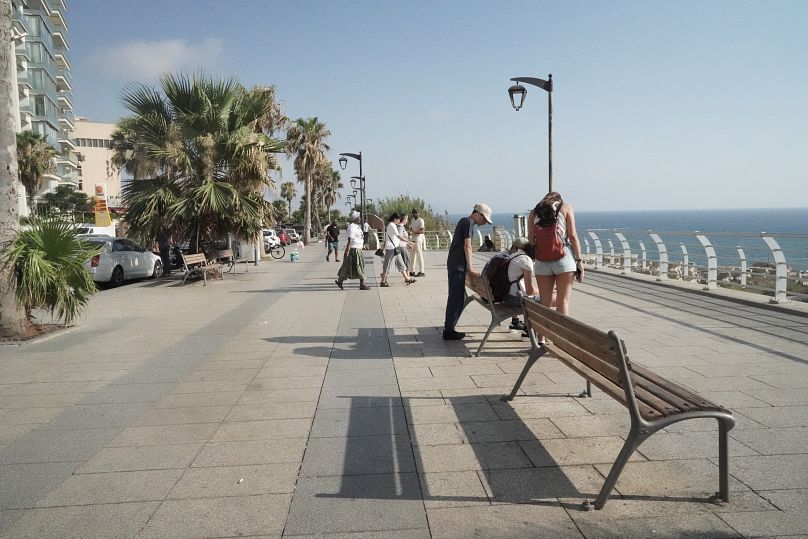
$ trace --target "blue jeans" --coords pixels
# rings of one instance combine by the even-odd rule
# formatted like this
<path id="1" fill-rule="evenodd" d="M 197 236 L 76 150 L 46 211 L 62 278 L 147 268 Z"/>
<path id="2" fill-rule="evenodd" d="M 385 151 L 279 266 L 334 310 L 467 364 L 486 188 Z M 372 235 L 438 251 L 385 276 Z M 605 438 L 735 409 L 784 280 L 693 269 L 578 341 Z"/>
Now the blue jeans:
<path id="1" fill-rule="evenodd" d="M 448 294 L 445 318 L 444 331 L 450 332 L 455 330 L 455 327 L 462 313 L 465 300 L 465 279 L 466 271 L 448 270 Z"/>

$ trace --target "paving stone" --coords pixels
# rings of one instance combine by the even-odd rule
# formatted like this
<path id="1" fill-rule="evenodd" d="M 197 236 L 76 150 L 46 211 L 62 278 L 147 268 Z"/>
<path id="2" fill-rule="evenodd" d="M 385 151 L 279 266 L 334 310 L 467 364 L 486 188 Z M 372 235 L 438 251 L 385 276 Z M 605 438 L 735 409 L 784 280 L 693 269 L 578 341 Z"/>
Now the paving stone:
<path id="1" fill-rule="evenodd" d="M 477 472 L 471 471 L 451 472 L 428 473 L 420 475 L 420 485 L 425 507 L 429 508 L 474 506 L 490 506 L 490 501 Z"/>
<path id="2" fill-rule="evenodd" d="M 266 378 L 262 378 L 260 382 L 263 389 L 298 389 L 319 388 L 323 385 L 324 376 L 287 376 L 289 377 Z"/>
<path id="3" fill-rule="evenodd" d="M 531 462 L 516 442 L 503 442 L 499 443 L 430 446 L 414 446 L 415 457 L 419 472 L 429 473 L 514 468 L 525 468 L 532 467 Z"/>
<path id="4" fill-rule="evenodd" d="M 502 421 L 465 422 L 459 424 L 459 428 L 470 443 L 530 440 L 553 438 L 563 438 L 564 436 L 555 425 L 545 418 L 538 419 Z"/>
<path id="5" fill-rule="evenodd" d="M 378 368 L 362 370 L 329 370 L 326 375 L 324 382 L 323 387 L 352 387 L 366 385 L 388 385 L 397 383 L 394 369 L 391 364 L 389 368 Z"/>
<path id="6" fill-rule="evenodd" d="M 178 394 L 185 393 L 205 393 L 219 391 L 244 391 L 250 384 L 250 380 L 230 380 L 228 381 L 200 381 L 182 382 L 175 385 L 172 392 Z"/>
<path id="7" fill-rule="evenodd" d="M 251 386 L 250 390 L 244 392 L 238 402 L 238 404 L 286 403 L 311 402 L 316 402 L 319 398 L 320 388 L 274 389 L 263 389 L 262 385 L 256 383 Z"/>
<path id="8" fill-rule="evenodd" d="M 624 440 L 618 437 L 583 437 L 585 438 L 557 439 L 550 439 L 518 442 L 535 466 L 551 466 L 584 464 L 609 463 L 614 462 L 624 444 Z M 643 456 L 636 452 L 630 457 L 630 461 L 644 460 Z"/>
<path id="9" fill-rule="evenodd" d="M 575 497 L 580 504 L 583 499 L 593 499 L 600 490 L 604 479 L 592 465 L 585 466 L 559 466 L 506 470 L 488 470 L 478 472 L 493 503 L 535 503 L 540 500 Z"/>
<path id="10" fill-rule="evenodd" d="M 134 426 L 148 426 L 169 425 L 199 423 L 210 423 L 222 421 L 226 415 L 230 412 L 231 407 L 227 406 L 203 406 L 201 407 L 165 408 L 151 409 L 146 412 L 136 421 Z"/>
<path id="11" fill-rule="evenodd" d="M 85 460 L 118 433 L 120 429 L 99 429 L 45 430 L 34 430 L 18 438 L 8 445 L 0 454 L 0 464 L 42 463 L 49 462 L 79 462 Z"/>
<path id="12" fill-rule="evenodd" d="M 317 402 L 279 403 L 271 403 L 246 404 L 233 406 L 225 421 L 246 421 L 257 420 L 280 419 L 311 418 L 314 416 L 317 406 Z"/>
<path id="13" fill-rule="evenodd" d="M 407 428 L 403 406 L 385 406 L 383 407 L 374 407 L 342 408 L 318 410 L 310 433 L 312 438 L 355 436 L 393 434 L 407 434 Z"/>
<path id="14" fill-rule="evenodd" d="M 177 394 L 173 393 L 167 394 L 154 404 L 154 408 L 170 408 L 220 406 L 231 406 L 235 404 L 242 395 L 242 391 L 235 391 L 233 392 L 218 392 L 196 393 L 189 393 Z"/>
<path id="15" fill-rule="evenodd" d="M 589 416 L 590 412 L 585 408 L 576 402 L 568 400 L 557 402 L 544 402 L 532 403 L 528 402 L 524 403 L 514 401 L 510 403 L 498 403 L 493 405 L 493 409 L 501 419 L 507 420 L 526 419 L 551 418 L 570 416 Z"/>
<path id="16" fill-rule="evenodd" d="M 182 379 L 185 381 L 219 381 L 242 380 L 251 380 L 255 377 L 259 370 L 258 368 L 241 368 L 239 369 L 234 368 L 230 369 L 204 370 L 197 370 L 189 374 Z"/>
<path id="17" fill-rule="evenodd" d="M 139 537 L 148 538 L 161 538 L 169 536 L 192 537 L 214 537 L 256 535 L 270 535 L 279 536 L 283 530 L 291 496 L 287 494 L 271 494 L 267 495 L 175 500 L 168 500 L 162 503 Z"/>
<path id="18" fill-rule="evenodd" d="M 417 424 L 408 426 L 412 445 L 447 445 L 468 443 L 468 441 L 458 424 L 442 423 L 437 423 L 433 424 Z"/>
<path id="19" fill-rule="evenodd" d="M 26 508 L 34 506 L 34 502 L 43 496 L 55 486 L 71 475 L 79 464 L 72 462 L 64 462 L 60 463 L 47 463 L 0 465 L 0 509 Z"/>
<path id="20" fill-rule="evenodd" d="M 491 405 L 486 402 L 477 404 L 466 404 L 420 407 L 416 407 L 405 409 L 408 422 L 412 424 L 429 423 L 445 423 L 483 421 L 498 421 L 499 417 L 494 411 Z"/>
<path id="21" fill-rule="evenodd" d="M 768 427 L 789 427 L 808 426 L 808 406 L 783 406 L 781 407 L 757 408 L 741 408 L 734 410 L 759 423 Z"/>
<path id="22" fill-rule="evenodd" d="M 358 532 L 334 533 L 293 535 L 286 534 L 282 537 L 308 538 L 319 539 L 431 539 L 431 535 L 428 528 L 419 528 L 415 529 L 389 530 Z"/>
<path id="23" fill-rule="evenodd" d="M 302 477 L 299 481 L 284 532 L 288 536 L 326 532 L 335 533 L 339 532 L 424 529 L 427 524 L 417 476 L 413 473 L 364 475 L 337 477 Z"/>
<path id="24" fill-rule="evenodd" d="M 306 447 L 306 439 L 283 439 L 279 440 L 207 442 L 191 466 L 198 467 L 250 465 L 280 463 L 298 463 L 302 461 L 304 451 Z"/>
<path id="25" fill-rule="evenodd" d="M 185 471 L 168 495 L 169 499 L 255 495 L 260 494 L 270 494 L 293 493 L 300 465 L 292 463 L 280 463 L 249 466 L 227 466 L 207 468 L 191 468 Z"/>
<path id="26" fill-rule="evenodd" d="M 15 439 L 33 430 L 37 427 L 37 424 L 13 424 L 11 425 L 0 425 L 0 443 L 4 446 L 8 444 Z"/>
<path id="27" fill-rule="evenodd" d="M 757 399 L 767 403 L 773 406 L 788 406 L 795 405 L 808 406 L 808 392 L 801 389 L 767 389 L 763 390 L 747 390 L 743 392 L 746 393 Z"/>
<path id="28" fill-rule="evenodd" d="M 717 426 L 713 431 L 685 432 L 658 432 L 646 440 L 637 450 L 649 460 L 664 460 L 718 457 L 718 443 L 719 437 Z M 730 456 L 754 455 L 758 452 L 730 437 L 728 446 Z"/>
<path id="29" fill-rule="evenodd" d="M 622 539 L 629 537 L 667 537 L 709 539 L 719 539 L 739 537 L 741 536 L 717 516 L 710 514 L 693 514 L 686 517 L 664 515 L 648 518 L 636 518 L 612 519 L 605 523 L 594 520 L 575 521 L 585 537 L 590 537 Z"/>
<path id="30" fill-rule="evenodd" d="M 628 413 L 614 415 L 596 415 L 553 417 L 549 419 L 563 434 L 569 437 L 608 436 L 626 435 L 630 429 L 630 418 Z"/>
<path id="31" fill-rule="evenodd" d="M 795 455 L 769 455 L 737 457 L 730 460 L 730 475 L 742 481 L 751 488 L 755 490 L 788 489 L 802 488 L 806 485 L 805 480 L 808 475 L 808 454 L 799 454 Z"/>
<path id="32" fill-rule="evenodd" d="M 402 402 L 398 386 L 394 384 L 385 385 L 350 387 L 323 387 L 318 404 L 318 409 L 371 407 L 400 406 Z"/>
<path id="33" fill-rule="evenodd" d="M 112 447 L 176 444 L 208 440 L 214 434 L 218 427 L 218 423 L 199 423 L 197 424 L 145 426 L 128 427 L 106 445 Z"/>
<path id="34" fill-rule="evenodd" d="M 175 469 L 171 470 L 160 470 L 117 472 L 72 475 L 35 504 L 40 507 L 75 505 L 89 505 L 105 503 L 115 503 L 163 500 L 182 474 L 183 470 Z"/>
<path id="35" fill-rule="evenodd" d="M 210 441 L 243 440 L 274 440 L 286 438 L 303 438 L 309 435 L 312 420 L 306 418 L 302 419 L 278 419 L 245 421 L 241 422 L 229 421 L 221 424 Z"/>
<path id="36" fill-rule="evenodd" d="M 89 539 L 93 538 L 104 539 L 110 537 L 110 530 L 115 530 L 115 537 L 126 538 L 135 538 L 159 505 L 159 502 L 146 502 L 144 503 L 128 503 L 44 508 L 27 510 L 7 532 L 7 537 L 39 539 L 46 537 L 58 537 L 62 539 Z"/>
<path id="37" fill-rule="evenodd" d="M 581 539 L 581 535 L 563 508 L 557 502 L 546 505 L 496 505 L 489 507 L 427 508 L 432 538 L 483 537 L 487 538 L 504 537 L 511 539 L 544 537 Z"/>
<path id="38" fill-rule="evenodd" d="M 44 407 L 46 408 L 29 408 L 5 409 L 0 416 L 0 425 L 38 424 L 45 423 L 62 414 L 66 408 Z"/>
<path id="39" fill-rule="evenodd" d="M 44 430 L 67 429 L 88 429 L 124 427 L 132 423 L 149 408 L 150 403 L 108 403 L 106 404 L 84 405 L 73 406 L 66 410 L 56 418 L 39 427 Z"/>
<path id="40" fill-rule="evenodd" d="M 79 474 L 88 473 L 151 470 L 178 468 L 185 468 L 189 466 L 203 446 L 202 442 L 194 443 L 130 447 L 106 447 L 101 449 L 81 466 L 75 473 Z"/>
<path id="41" fill-rule="evenodd" d="M 408 435 L 387 435 L 383 436 L 354 436 L 342 438 L 311 438 L 306 449 L 306 457 L 301 472 L 301 477 L 324 476 L 343 476 L 361 474 L 374 474 L 403 473 L 416 471 Z"/>

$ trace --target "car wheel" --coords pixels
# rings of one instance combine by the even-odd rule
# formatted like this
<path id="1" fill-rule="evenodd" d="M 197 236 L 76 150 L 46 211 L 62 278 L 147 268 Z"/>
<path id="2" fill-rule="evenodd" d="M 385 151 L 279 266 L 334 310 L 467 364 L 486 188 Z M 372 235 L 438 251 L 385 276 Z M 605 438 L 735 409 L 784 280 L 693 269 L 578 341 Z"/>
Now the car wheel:
<path id="1" fill-rule="evenodd" d="M 110 287 L 117 287 L 123 284 L 124 278 L 124 272 L 122 266 L 116 266 L 113 271 L 109 283 Z"/>
<path id="2" fill-rule="evenodd" d="M 163 265 L 161 260 L 156 260 L 154 264 L 153 271 L 150 278 L 155 279 L 163 275 Z"/>

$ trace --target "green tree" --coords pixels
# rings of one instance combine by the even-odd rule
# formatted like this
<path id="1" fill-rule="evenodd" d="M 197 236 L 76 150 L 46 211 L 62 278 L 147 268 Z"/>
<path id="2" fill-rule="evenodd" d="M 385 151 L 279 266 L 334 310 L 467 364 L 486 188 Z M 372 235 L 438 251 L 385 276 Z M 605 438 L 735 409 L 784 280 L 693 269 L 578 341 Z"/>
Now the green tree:
<path id="1" fill-rule="evenodd" d="M 57 152 L 44 138 L 41 134 L 30 131 L 22 131 L 16 135 L 17 156 L 20 181 L 26 189 L 28 197 L 28 206 L 32 211 L 36 210 L 34 201 L 37 193 L 41 188 L 44 175 L 55 171 L 55 160 Z"/>
<path id="2" fill-rule="evenodd" d="M 299 182 L 304 183 L 305 191 L 304 243 L 308 244 L 311 240 L 312 204 L 312 197 L 314 183 L 317 179 L 318 170 L 327 161 L 326 152 L 331 149 L 325 141 L 331 134 L 324 123 L 320 122 L 315 116 L 311 118 L 298 118 L 290 127 L 287 132 L 287 139 L 288 145 L 287 150 L 290 155 L 295 155 L 294 166 Z"/>
<path id="3" fill-rule="evenodd" d="M 280 187 L 280 193 L 281 197 L 287 201 L 288 207 L 288 214 L 291 218 L 292 212 L 292 208 L 291 204 L 293 199 L 297 196 L 297 193 L 293 182 L 283 182 Z"/>
<path id="4" fill-rule="evenodd" d="M 93 279 L 83 264 L 99 252 L 78 239 L 71 224 L 59 219 L 34 219 L 30 228 L 19 232 L 3 255 L 3 260 L 16 270 L 16 299 L 30 318 L 32 309 L 39 308 L 44 309 L 62 319 L 65 324 L 69 324 L 83 311 L 90 297 L 96 289 Z"/>
<path id="5" fill-rule="evenodd" d="M 42 198 L 43 205 L 46 209 L 46 213 L 52 217 L 58 216 L 67 217 L 70 222 L 81 221 L 84 213 L 89 211 L 92 201 L 84 192 L 76 190 L 72 185 L 59 185 L 51 192 L 46 193 Z"/>
<path id="6" fill-rule="evenodd" d="M 126 87 L 122 101 L 132 115 L 120 121 L 113 137 L 113 163 L 135 175 L 135 179 L 122 195 L 128 210 L 124 218 L 134 234 L 145 243 L 156 239 L 162 245 L 173 234 L 191 240 L 194 250 L 199 251 L 201 243 L 230 235 L 253 241 L 272 217 L 271 205 L 263 197 L 264 188 L 275 188 L 269 172 L 281 170 L 276 155 L 285 151 L 285 144 L 271 135 L 286 122 L 276 101 L 274 87 L 257 87 L 247 91 L 236 79 L 215 79 L 204 74 L 184 75 L 167 74 L 160 77 L 160 90 L 141 84 Z"/>
<path id="7" fill-rule="evenodd" d="M 401 194 L 397 196 L 379 200 L 375 208 L 378 211 L 378 215 L 386 222 L 388 216 L 394 213 L 402 213 L 411 214 L 412 209 L 417 208 L 419 211 L 419 216 L 424 220 L 425 230 L 446 230 L 449 226 L 448 217 L 444 211 L 444 215 L 436 212 L 421 198 Z"/>

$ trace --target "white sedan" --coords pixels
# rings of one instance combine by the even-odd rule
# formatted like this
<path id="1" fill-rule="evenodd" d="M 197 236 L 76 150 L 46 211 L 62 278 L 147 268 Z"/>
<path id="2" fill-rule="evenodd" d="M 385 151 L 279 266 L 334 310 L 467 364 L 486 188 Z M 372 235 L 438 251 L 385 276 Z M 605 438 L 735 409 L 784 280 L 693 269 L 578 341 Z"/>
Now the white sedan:
<path id="1" fill-rule="evenodd" d="M 80 235 L 79 238 L 93 247 L 100 249 L 100 253 L 86 262 L 85 266 L 92 275 L 94 281 L 100 283 L 107 283 L 113 287 L 119 286 L 126 280 L 144 278 L 154 278 L 162 275 L 163 265 L 160 257 L 128 239 L 108 236 L 94 235 Z"/>

